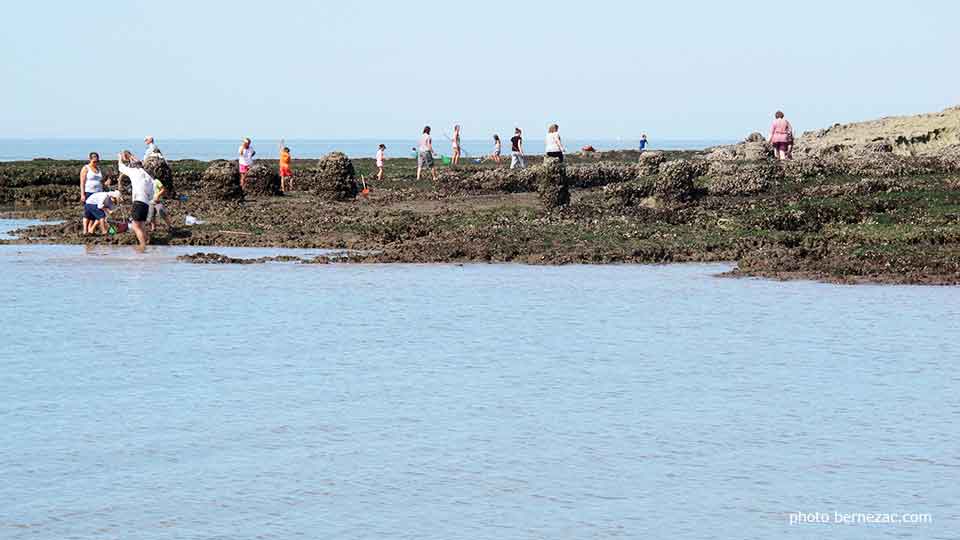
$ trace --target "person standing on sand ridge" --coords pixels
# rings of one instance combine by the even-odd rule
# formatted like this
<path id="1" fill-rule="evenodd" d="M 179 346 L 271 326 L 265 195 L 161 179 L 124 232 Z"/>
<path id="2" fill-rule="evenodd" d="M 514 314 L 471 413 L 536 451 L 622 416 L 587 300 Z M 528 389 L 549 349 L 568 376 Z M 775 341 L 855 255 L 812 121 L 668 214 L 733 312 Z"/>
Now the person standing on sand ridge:
<path id="1" fill-rule="evenodd" d="M 775 119 L 771 127 L 769 142 L 773 145 L 777 159 L 782 160 L 790 159 L 793 140 L 793 130 L 791 124 L 786 120 L 782 111 L 775 112 Z"/>
<path id="2" fill-rule="evenodd" d="M 525 163 L 523 151 L 523 145 L 522 132 L 520 128 L 515 128 L 515 133 L 511 139 L 511 160 L 510 169 L 518 168 L 523 169 L 525 168 Z"/>
<path id="3" fill-rule="evenodd" d="M 246 178 L 250 168 L 253 164 L 256 151 L 251 148 L 251 139 L 245 137 L 238 151 L 238 158 L 239 170 L 241 177 L 241 188 L 245 190 L 246 188 Z"/>
<path id="4" fill-rule="evenodd" d="M 556 124 L 551 124 L 548 129 L 548 133 L 545 140 L 546 152 L 547 157 L 558 159 L 563 164 L 565 150 L 559 134 L 559 126 Z"/>
<path id="5" fill-rule="evenodd" d="M 429 168 L 431 172 L 433 181 L 436 182 L 437 178 L 437 174 L 434 165 L 431 131 L 430 126 L 425 126 L 418 147 L 417 170 L 416 180 L 420 181 L 422 168 Z"/>
<path id="6" fill-rule="evenodd" d="M 455 125 L 453 131 L 453 137 L 451 141 L 452 147 L 452 166 L 456 167 L 459 163 L 460 158 L 461 154 L 461 129 L 460 125 Z"/>
<path id="7" fill-rule="evenodd" d="M 293 191 L 293 175 L 291 165 L 291 161 L 292 161 L 290 149 L 285 146 L 283 138 L 280 142 L 280 149 L 279 166 L 281 182 L 281 191 L 285 193 Z"/>
<path id="8" fill-rule="evenodd" d="M 144 140 L 146 147 L 143 159 L 144 162 L 151 157 L 154 156 L 164 159 L 164 157 L 162 153 L 155 143 L 153 136 L 147 136 Z"/>

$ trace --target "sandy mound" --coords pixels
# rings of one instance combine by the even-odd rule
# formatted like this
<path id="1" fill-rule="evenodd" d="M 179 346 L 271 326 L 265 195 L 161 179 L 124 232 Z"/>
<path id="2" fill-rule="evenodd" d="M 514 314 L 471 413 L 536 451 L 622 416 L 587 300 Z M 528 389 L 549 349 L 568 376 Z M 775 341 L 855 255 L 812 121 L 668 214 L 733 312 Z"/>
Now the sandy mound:
<path id="1" fill-rule="evenodd" d="M 750 195 L 766 191 L 776 182 L 784 179 L 784 170 L 777 164 L 770 161 L 752 162 L 718 161 L 711 163 L 708 173 L 707 187 L 710 194 L 715 195 L 728 195 L 739 196 Z"/>
<path id="2" fill-rule="evenodd" d="M 569 181 L 566 175 L 566 169 L 564 164 L 557 159 L 548 157 L 544 159 L 543 167 L 538 170 L 537 179 L 537 189 L 540 199 L 544 206 L 548 210 L 568 205 L 570 201 Z"/>
<path id="3" fill-rule="evenodd" d="M 862 154 L 866 151 L 887 149 L 896 154 L 926 156 L 937 155 L 949 147 L 960 145 L 960 107 L 952 107 L 941 112 L 913 116 L 889 117 L 871 121 L 847 124 L 837 124 L 829 128 L 805 133 L 797 140 L 795 155 L 852 154 Z"/>
<path id="4" fill-rule="evenodd" d="M 659 172 L 653 185 L 653 192 L 656 196 L 673 201 L 684 201 L 692 198 L 695 189 L 693 180 L 701 174 L 701 169 L 690 161 L 681 159 L 664 163 L 659 167 Z"/>
<path id="5" fill-rule="evenodd" d="M 262 163 L 257 163 L 250 167 L 246 177 L 246 187 L 244 191 L 247 193 L 272 196 L 280 194 L 280 180 L 279 173 L 271 167 Z"/>
<path id="6" fill-rule="evenodd" d="M 621 183 L 635 179 L 638 175 L 638 167 L 626 164 L 598 162 L 593 164 L 570 165 L 566 167 L 566 174 L 572 187 L 581 188 L 589 188 L 598 187 L 613 183 Z"/>
<path id="7" fill-rule="evenodd" d="M 304 177 L 300 185 L 309 190 L 319 197 L 326 200 L 344 201 L 355 199 L 359 192 L 355 169 L 351 160 L 344 154 L 340 152 L 333 152 L 323 157 L 319 162 L 318 167 L 308 176 Z"/>
<path id="8" fill-rule="evenodd" d="M 772 146 L 758 133 L 753 133 L 744 141 L 734 145 L 727 145 L 715 147 L 707 149 L 707 154 L 706 159 L 710 161 L 733 161 L 738 160 L 749 161 L 766 160 L 774 157 L 774 151 Z"/>
<path id="9" fill-rule="evenodd" d="M 649 151 L 649 152 L 642 153 L 638 159 L 638 175 L 641 176 L 653 175 L 657 173 L 661 164 L 665 162 L 665 158 L 663 152 L 657 151 Z"/>
<path id="10" fill-rule="evenodd" d="M 201 178 L 201 193 L 205 196 L 217 200 L 243 200 L 243 192 L 240 186 L 240 176 L 237 161 L 216 160 L 205 170 Z"/>

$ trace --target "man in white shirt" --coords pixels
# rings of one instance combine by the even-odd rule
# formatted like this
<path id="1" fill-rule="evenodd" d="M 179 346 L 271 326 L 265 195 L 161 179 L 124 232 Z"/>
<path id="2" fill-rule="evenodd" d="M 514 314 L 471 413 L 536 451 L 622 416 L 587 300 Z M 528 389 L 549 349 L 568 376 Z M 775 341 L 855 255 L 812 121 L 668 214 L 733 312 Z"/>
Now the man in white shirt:
<path id="1" fill-rule="evenodd" d="M 130 151 L 125 150 L 118 155 L 118 167 L 121 174 L 125 175 L 130 179 L 133 204 L 132 215 L 132 227 L 139 241 L 139 248 L 142 252 L 149 242 L 149 234 L 145 227 L 149 211 L 149 206 L 154 197 L 154 179 L 144 170 L 141 162 L 137 161 Z"/>

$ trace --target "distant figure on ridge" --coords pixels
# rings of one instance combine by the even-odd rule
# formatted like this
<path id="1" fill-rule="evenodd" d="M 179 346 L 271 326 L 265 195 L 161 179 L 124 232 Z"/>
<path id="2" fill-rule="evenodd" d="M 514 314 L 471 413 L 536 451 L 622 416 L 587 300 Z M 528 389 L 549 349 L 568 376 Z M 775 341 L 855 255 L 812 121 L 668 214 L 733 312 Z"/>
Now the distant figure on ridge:
<path id="1" fill-rule="evenodd" d="M 786 120 L 782 111 L 775 112 L 775 119 L 771 127 L 769 142 L 773 145 L 777 159 L 784 160 L 791 158 L 793 141 L 794 137 L 791 124 Z"/>
<path id="2" fill-rule="evenodd" d="M 119 171 L 130 179 L 133 203 L 132 214 L 132 227 L 139 241 L 139 250 L 143 251 L 149 242 L 149 232 L 144 228 L 149 212 L 149 206 L 154 197 L 154 179 L 144 170 L 141 162 L 137 160 L 130 151 L 125 150 L 118 155 L 118 165 Z"/>
<path id="3" fill-rule="evenodd" d="M 251 143 L 251 139 L 245 137 L 238 151 L 239 159 L 238 157 L 239 170 L 241 177 L 241 188 L 246 190 L 246 178 L 250 168 L 253 164 L 256 151 L 252 149 Z"/>
<path id="4" fill-rule="evenodd" d="M 546 157 L 557 158 L 562 163 L 564 160 L 565 149 L 562 143 L 559 133 L 559 126 L 556 124 L 551 124 L 548 129 L 548 133 L 545 140 L 546 146 Z"/>
<path id="5" fill-rule="evenodd" d="M 281 190 L 284 194 L 293 190 L 293 175 L 291 165 L 291 161 L 292 161 L 290 149 L 284 145 L 284 141 L 282 138 L 280 142 L 279 166 L 281 182 Z"/>
<path id="6" fill-rule="evenodd" d="M 452 165 L 457 167 L 461 154 L 461 129 L 460 125 L 455 125 L 451 142 L 452 146 Z"/>
<path id="7" fill-rule="evenodd" d="M 639 151 L 640 153 L 644 152 L 648 143 L 647 136 L 644 132 L 641 136 L 639 144 Z"/>
<path id="8" fill-rule="evenodd" d="M 379 181 L 383 179 L 384 173 L 385 151 L 387 147 L 383 144 L 379 144 L 378 149 L 376 155 L 376 166 L 378 170 L 377 175 L 377 180 Z"/>
<path id="9" fill-rule="evenodd" d="M 430 168 L 433 180 L 437 181 L 437 174 L 434 166 L 431 130 L 430 126 L 425 126 L 422 134 L 418 148 L 417 169 L 416 179 L 419 181 L 421 177 L 421 172 L 423 168 Z"/>
<path id="10" fill-rule="evenodd" d="M 144 140 L 146 147 L 143 159 L 144 162 L 149 158 L 153 156 L 159 157 L 163 159 L 164 157 L 162 153 L 155 143 L 153 136 L 147 136 Z"/>
<path id="11" fill-rule="evenodd" d="M 520 168 L 521 169 L 525 168 L 525 165 L 522 142 L 522 132 L 520 128 L 515 128 L 515 133 L 511 140 L 511 160 L 510 169 Z"/>
<path id="12" fill-rule="evenodd" d="M 488 156 L 484 157 L 483 161 L 490 159 L 494 161 L 497 165 L 499 167 L 501 160 L 502 145 L 501 140 L 498 134 L 493 134 L 494 146 L 493 153 Z"/>

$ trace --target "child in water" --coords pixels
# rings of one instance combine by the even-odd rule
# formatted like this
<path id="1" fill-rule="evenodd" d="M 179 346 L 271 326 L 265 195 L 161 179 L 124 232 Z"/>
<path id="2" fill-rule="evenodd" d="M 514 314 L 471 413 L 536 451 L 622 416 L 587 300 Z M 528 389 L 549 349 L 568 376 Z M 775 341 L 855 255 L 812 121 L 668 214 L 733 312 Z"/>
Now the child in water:
<path id="1" fill-rule="evenodd" d="M 378 170 L 377 177 L 378 182 L 383 179 L 384 171 L 385 150 L 386 148 L 384 144 L 380 144 L 377 151 L 376 156 L 376 165 Z"/>
<path id="2" fill-rule="evenodd" d="M 280 147 L 280 156 L 279 161 L 280 167 L 281 187 L 281 191 L 285 193 L 289 191 L 293 191 L 293 176 L 291 166 L 291 158 L 290 149 L 284 145 L 283 139 L 281 140 Z"/>

